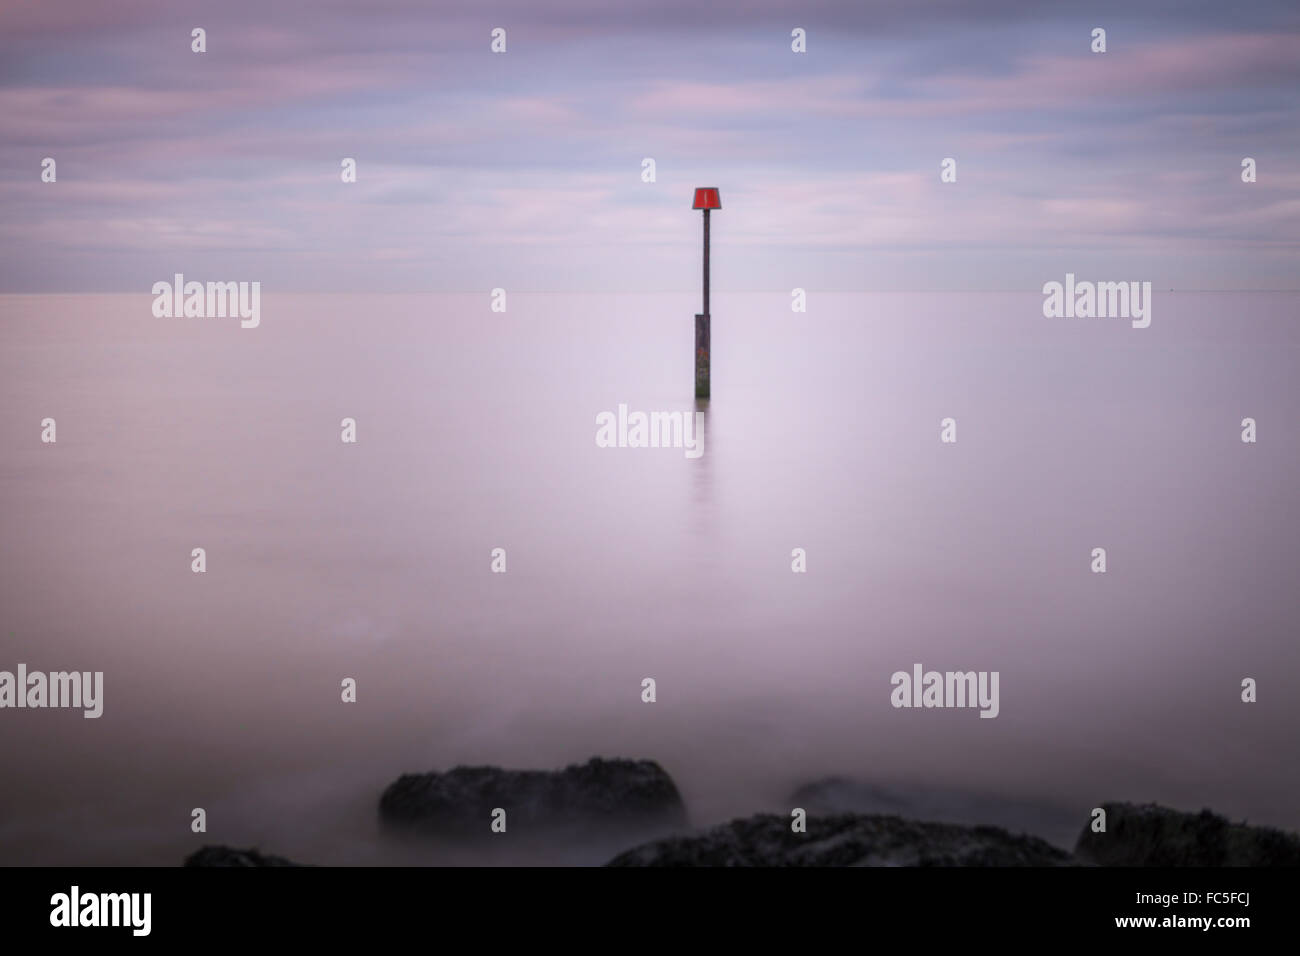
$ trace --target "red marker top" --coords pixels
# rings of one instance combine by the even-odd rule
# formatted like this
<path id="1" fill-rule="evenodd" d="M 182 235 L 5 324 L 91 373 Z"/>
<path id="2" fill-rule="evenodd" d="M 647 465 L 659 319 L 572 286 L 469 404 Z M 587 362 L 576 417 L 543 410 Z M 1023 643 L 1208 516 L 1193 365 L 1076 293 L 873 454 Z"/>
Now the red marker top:
<path id="1" fill-rule="evenodd" d="M 720 190 L 716 187 L 699 187 L 695 189 L 693 209 L 721 209 L 720 196 Z"/>

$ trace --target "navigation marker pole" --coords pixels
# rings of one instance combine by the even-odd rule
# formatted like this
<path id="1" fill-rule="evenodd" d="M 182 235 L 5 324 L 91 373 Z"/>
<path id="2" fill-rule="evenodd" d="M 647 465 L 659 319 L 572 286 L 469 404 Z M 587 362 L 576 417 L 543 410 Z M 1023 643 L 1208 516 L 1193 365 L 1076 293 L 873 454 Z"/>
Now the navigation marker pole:
<path id="1" fill-rule="evenodd" d="M 710 395 L 711 320 L 709 299 L 710 279 L 710 210 L 721 208 L 719 188 L 714 187 L 701 187 L 695 189 L 693 208 L 703 211 L 703 311 L 695 316 L 695 397 L 707 399 Z"/>

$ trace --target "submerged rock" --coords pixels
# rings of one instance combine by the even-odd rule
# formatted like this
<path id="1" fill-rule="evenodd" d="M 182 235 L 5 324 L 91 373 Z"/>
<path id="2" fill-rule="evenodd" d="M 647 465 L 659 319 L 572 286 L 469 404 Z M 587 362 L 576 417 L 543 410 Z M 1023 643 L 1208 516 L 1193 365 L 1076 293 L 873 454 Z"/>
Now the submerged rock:
<path id="1" fill-rule="evenodd" d="M 443 773 L 405 774 L 385 790 L 380 801 L 380 818 L 389 826 L 411 828 L 430 833 L 471 837 L 489 834 L 494 809 L 506 810 L 507 832 L 525 834 L 567 827 L 610 829 L 666 829 L 685 825 L 687 813 L 673 779 L 655 761 L 593 758 L 584 765 L 575 764 L 558 771 L 508 770 L 490 766 L 458 767 Z"/>
<path id="2" fill-rule="evenodd" d="M 184 867 L 294 867 L 305 866 L 281 857 L 263 854 L 255 849 L 238 849 L 220 845 L 203 846 L 184 860 Z"/>
<path id="3" fill-rule="evenodd" d="M 806 834 L 791 832 L 791 817 L 763 814 L 720 825 L 695 835 L 665 838 L 621 853 L 606 865 L 615 866 L 1059 866 L 1071 863 L 1069 854 L 1036 837 L 1014 835 L 998 827 L 918 822 L 895 816 L 844 814 L 808 817 Z"/>
<path id="4" fill-rule="evenodd" d="M 1215 867 L 1253 866 L 1300 866 L 1300 838 L 1277 829 L 1233 823 L 1207 809 L 1197 813 L 1185 813 L 1154 804 L 1105 803 L 1101 806 L 1106 812 L 1106 833 L 1093 833 L 1090 823 L 1084 826 L 1074 852 L 1080 862 L 1101 866 L 1158 867 L 1194 866 Z"/>

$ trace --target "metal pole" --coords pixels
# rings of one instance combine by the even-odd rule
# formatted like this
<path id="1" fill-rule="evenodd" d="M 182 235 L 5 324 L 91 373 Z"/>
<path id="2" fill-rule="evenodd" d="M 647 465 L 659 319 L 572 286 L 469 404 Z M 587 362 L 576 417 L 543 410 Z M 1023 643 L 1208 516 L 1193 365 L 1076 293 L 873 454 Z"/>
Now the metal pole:
<path id="1" fill-rule="evenodd" d="M 709 289 L 710 283 L 710 210 L 706 208 L 703 212 L 703 307 L 702 311 L 705 316 L 710 315 Z"/>
<path id="2" fill-rule="evenodd" d="M 709 311 L 709 241 L 710 211 L 707 207 L 703 211 L 703 312 L 695 316 L 695 394 L 697 398 L 708 398 L 710 394 L 710 377 L 711 321 Z"/>

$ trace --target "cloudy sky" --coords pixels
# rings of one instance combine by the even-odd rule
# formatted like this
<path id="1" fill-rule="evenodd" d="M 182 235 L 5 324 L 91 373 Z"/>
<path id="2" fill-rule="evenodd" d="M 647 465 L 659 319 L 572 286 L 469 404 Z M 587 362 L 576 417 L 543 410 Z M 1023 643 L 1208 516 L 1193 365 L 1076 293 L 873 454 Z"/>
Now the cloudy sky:
<path id="1" fill-rule="evenodd" d="M 698 286 L 699 214 L 689 211 L 692 186 L 719 185 L 725 207 L 713 217 L 716 290 L 1035 289 L 1071 270 L 1083 278 L 1151 280 L 1157 288 L 1300 289 L 1300 4 L 1276 2 L 868 2 L 510 0 L 506 2 L 65 0 L 0 8 L 0 292 L 139 291 L 179 271 L 194 279 L 259 280 L 267 291 L 688 291 Z M 357 159 L 358 183 L 340 182 L 341 158 Z M 489 52 L 492 28 L 507 29 L 507 53 Z M 1257 159 L 1258 183 L 1241 183 L 1241 159 Z M 43 157 L 56 158 L 58 183 L 39 181 Z M 1107 53 L 1090 52 L 1092 28 L 1107 29 Z M 207 30 L 207 53 L 191 53 L 191 28 Z M 940 162 L 957 159 L 957 183 L 940 183 Z M 793 28 L 807 30 L 807 54 L 790 51 Z M 656 160 L 657 182 L 641 182 L 643 158 Z"/>

